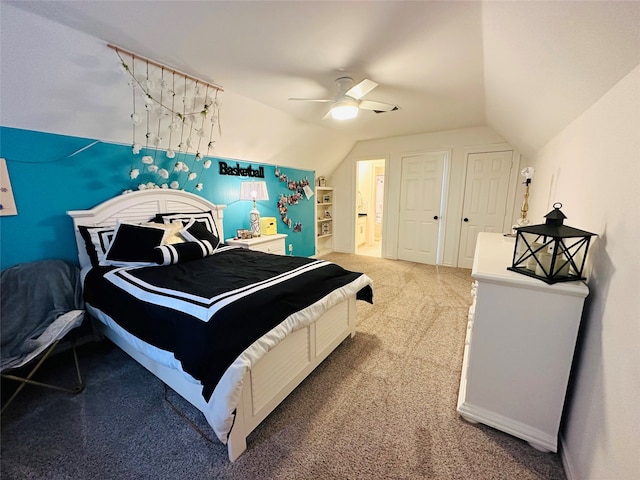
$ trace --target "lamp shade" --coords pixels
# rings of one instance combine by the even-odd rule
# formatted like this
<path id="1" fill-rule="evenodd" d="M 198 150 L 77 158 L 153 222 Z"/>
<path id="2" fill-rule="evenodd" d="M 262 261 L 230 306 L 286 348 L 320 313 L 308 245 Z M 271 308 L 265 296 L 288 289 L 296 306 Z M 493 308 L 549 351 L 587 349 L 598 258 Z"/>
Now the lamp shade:
<path id="1" fill-rule="evenodd" d="M 267 187 L 265 181 L 243 181 L 241 183 L 240 200 L 267 200 L 269 199 Z"/>
<path id="2" fill-rule="evenodd" d="M 566 217 L 560 209 L 562 204 L 556 203 L 553 210 L 547 214 L 545 224 L 523 226 L 516 229 L 516 238 L 512 266 L 507 269 L 529 276 L 540 279 L 549 284 L 569 281 L 584 280 L 583 271 L 590 242 L 590 238 L 596 234 L 565 225 L 563 221 Z"/>

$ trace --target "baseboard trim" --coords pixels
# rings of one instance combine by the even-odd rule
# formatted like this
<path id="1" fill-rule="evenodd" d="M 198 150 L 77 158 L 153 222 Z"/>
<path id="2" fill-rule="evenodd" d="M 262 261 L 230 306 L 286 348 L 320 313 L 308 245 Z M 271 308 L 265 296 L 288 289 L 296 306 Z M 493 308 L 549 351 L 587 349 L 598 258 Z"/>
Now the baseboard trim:
<path id="1" fill-rule="evenodd" d="M 575 480 L 576 478 L 574 472 L 573 463 L 567 451 L 566 444 L 565 440 L 562 434 L 559 437 L 559 451 L 563 467 L 567 480 Z"/>

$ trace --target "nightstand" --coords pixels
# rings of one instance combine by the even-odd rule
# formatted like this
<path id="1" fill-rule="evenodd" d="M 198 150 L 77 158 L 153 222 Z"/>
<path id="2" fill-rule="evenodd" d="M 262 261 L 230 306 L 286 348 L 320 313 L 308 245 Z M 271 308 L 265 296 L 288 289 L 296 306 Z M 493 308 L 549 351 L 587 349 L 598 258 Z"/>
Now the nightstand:
<path id="1" fill-rule="evenodd" d="M 228 245 L 237 246 L 253 250 L 281 255 L 286 255 L 285 240 L 288 234 L 275 234 L 273 235 L 263 235 L 259 237 L 248 239 L 229 239 L 224 242 Z"/>

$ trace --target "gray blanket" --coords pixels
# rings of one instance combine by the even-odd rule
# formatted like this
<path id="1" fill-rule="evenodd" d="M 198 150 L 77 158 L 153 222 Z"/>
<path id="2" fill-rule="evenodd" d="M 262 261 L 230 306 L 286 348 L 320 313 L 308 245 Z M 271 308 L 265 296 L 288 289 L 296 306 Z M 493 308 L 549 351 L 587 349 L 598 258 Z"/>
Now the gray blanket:
<path id="1" fill-rule="evenodd" d="M 0 341 L 1 369 L 9 368 L 11 365 L 18 364 L 22 358 L 26 357 L 38 347 L 38 337 L 57 319 L 70 311 L 84 309 L 79 268 L 62 260 L 52 259 L 19 264 L 2 271 L 0 275 Z"/>

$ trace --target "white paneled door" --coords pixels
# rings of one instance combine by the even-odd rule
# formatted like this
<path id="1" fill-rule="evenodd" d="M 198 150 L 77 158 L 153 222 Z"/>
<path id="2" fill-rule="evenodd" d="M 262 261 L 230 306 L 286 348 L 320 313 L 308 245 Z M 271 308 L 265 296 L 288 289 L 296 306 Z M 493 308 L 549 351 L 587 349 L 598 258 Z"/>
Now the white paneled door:
<path id="1" fill-rule="evenodd" d="M 419 155 L 402 157 L 402 166 L 400 210 L 398 241 L 398 259 L 428 264 L 437 264 L 438 251 L 444 167 L 447 152 L 433 152 Z"/>
<path id="2" fill-rule="evenodd" d="M 517 180 L 513 177 L 517 172 L 513 151 L 500 151 L 496 152 L 474 153 L 468 154 L 463 209 L 463 214 L 458 257 L 458 268 L 472 268 L 477 235 L 480 232 L 503 232 L 510 231 L 510 223 L 506 217 L 508 200 L 512 197 L 513 186 Z"/>

